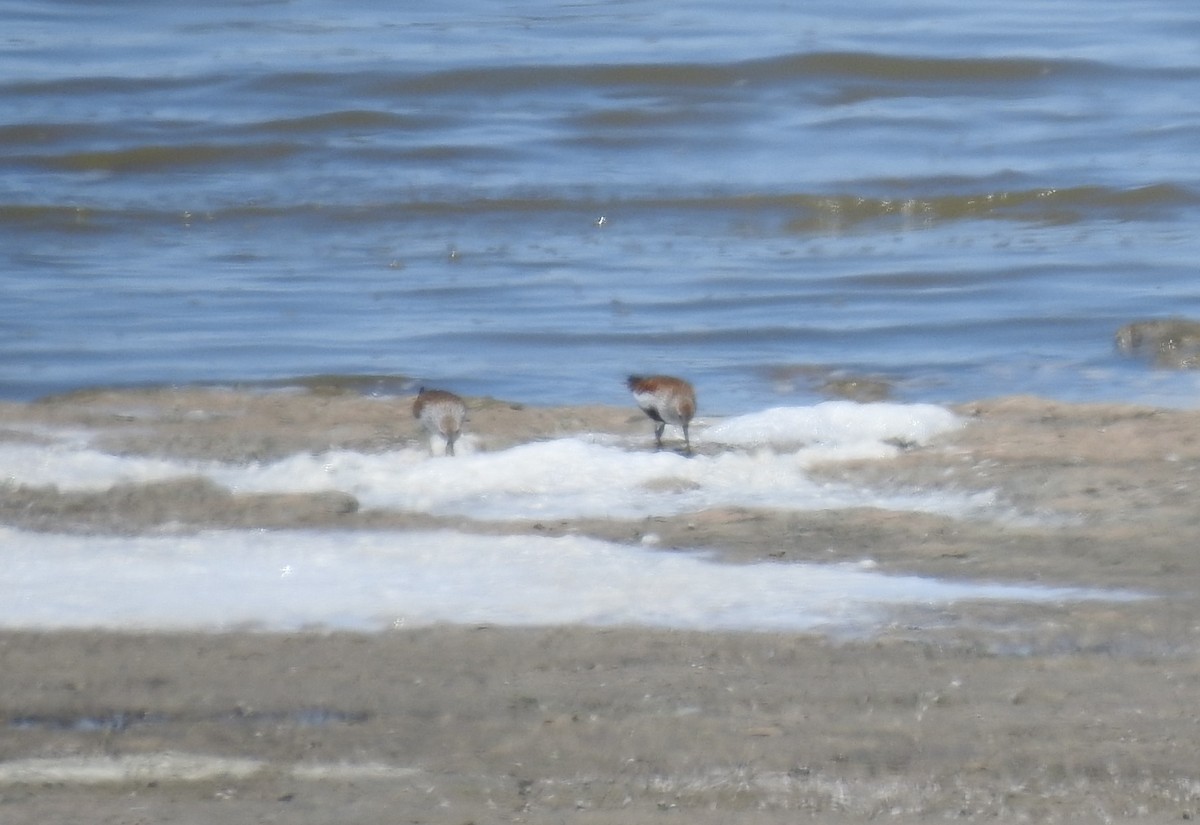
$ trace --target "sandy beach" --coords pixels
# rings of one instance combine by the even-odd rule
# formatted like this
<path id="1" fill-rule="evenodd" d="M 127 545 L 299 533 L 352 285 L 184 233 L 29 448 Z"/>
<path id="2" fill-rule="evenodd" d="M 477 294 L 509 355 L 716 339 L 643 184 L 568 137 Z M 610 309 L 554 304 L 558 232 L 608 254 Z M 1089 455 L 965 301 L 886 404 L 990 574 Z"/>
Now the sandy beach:
<path id="1" fill-rule="evenodd" d="M 886 461 L 839 462 L 816 470 L 825 478 L 869 487 L 987 492 L 1010 518 L 970 519 L 871 509 L 789 512 L 732 508 L 638 520 L 566 519 L 495 523 L 364 508 L 348 493 L 236 495 L 200 478 L 87 492 L 9 484 L 0 488 L 0 525 L 21 530 L 123 535 L 216 528 L 429 528 L 549 535 L 574 534 L 634 543 L 653 533 L 661 550 L 708 548 L 729 564 L 873 560 L 882 571 L 968 580 L 1114 589 L 1144 598 L 1062 604 L 962 603 L 948 611 L 913 608 L 869 638 L 792 633 L 708 633 L 630 628 L 441 626 L 367 634 L 0 632 L 0 820 L 8 825 L 84 821 L 100 823 L 285 822 L 289 823 L 688 822 L 926 822 L 934 819 L 1056 822 L 1179 821 L 1200 815 L 1199 553 L 1200 412 L 1107 405 L 1072 405 L 1018 396 L 963 405 L 964 428 Z M 316 385 L 290 393 L 195 389 L 90 392 L 0 408 L 0 440 L 33 442 L 59 431 L 87 431 L 112 454 L 249 462 L 338 448 L 382 452 L 420 439 L 407 398 L 377 399 Z M 470 399 L 470 429 L 481 451 L 582 431 L 651 436 L 646 417 L 630 408 L 538 408 L 489 399 Z"/>

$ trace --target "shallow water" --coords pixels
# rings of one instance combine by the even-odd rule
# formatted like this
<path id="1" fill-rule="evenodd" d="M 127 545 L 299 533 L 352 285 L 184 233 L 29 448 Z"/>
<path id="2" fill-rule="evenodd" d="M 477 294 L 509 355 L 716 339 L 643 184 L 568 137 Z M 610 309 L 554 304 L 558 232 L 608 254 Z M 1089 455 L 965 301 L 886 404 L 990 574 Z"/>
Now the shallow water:
<path id="1" fill-rule="evenodd" d="M 0 64 L 0 260 L 6 291 L 0 306 L 0 397 L 27 398 L 94 384 L 274 381 L 313 374 L 396 376 L 378 387 L 391 392 L 423 382 L 535 403 L 623 402 L 626 371 L 670 371 L 696 380 L 705 412 L 731 413 L 820 398 L 830 376 L 879 377 L 897 399 L 941 402 L 1012 392 L 1192 405 L 1200 387 L 1192 374 L 1153 371 L 1112 351 L 1115 328 L 1133 318 L 1200 313 L 1194 282 L 1200 204 L 1197 21 L 1189 3 L 1035 2 L 813 4 L 473 3 L 399 10 L 393 3 L 147 4 L 126 0 L 111 4 L 2 2 L 7 40 Z"/>

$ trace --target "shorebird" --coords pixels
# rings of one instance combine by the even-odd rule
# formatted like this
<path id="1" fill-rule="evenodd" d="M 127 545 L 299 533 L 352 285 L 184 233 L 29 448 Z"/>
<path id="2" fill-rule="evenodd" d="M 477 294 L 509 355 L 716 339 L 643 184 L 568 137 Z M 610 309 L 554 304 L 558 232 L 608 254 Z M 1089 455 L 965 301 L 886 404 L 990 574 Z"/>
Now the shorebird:
<path id="1" fill-rule="evenodd" d="M 432 453 L 433 446 L 432 437 L 439 436 L 445 440 L 445 455 L 454 456 L 454 444 L 461 434 L 466 415 L 466 406 L 462 398 L 455 394 L 444 390 L 428 389 L 421 387 L 413 405 L 413 414 L 431 437 L 430 449 Z"/>
<path id="2" fill-rule="evenodd" d="M 657 448 L 662 449 L 662 436 L 667 423 L 681 427 L 685 441 L 686 453 L 691 454 L 688 426 L 696 411 L 696 400 L 694 388 L 688 381 L 675 377 L 662 375 L 646 376 L 630 375 L 627 380 L 627 385 L 639 407 L 656 423 L 655 434 Z"/>

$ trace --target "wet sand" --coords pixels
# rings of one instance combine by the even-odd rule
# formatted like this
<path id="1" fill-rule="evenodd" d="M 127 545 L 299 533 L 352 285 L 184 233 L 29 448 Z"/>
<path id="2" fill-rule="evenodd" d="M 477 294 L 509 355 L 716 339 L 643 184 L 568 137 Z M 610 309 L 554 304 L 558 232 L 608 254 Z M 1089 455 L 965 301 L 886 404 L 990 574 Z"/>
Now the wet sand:
<path id="1" fill-rule="evenodd" d="M 373 634 L 238 635 L 0 632 L 0 821 L 13 825 L 75 821 L 118 823 L 283 822 L 293 823 L 686 822 L 921 821 L 940 819 L 1058 822 L 1178 821 L 1200 815 L 1200 601 L 1200 514 L 1193 501 L 1200 476 L 1200 413 L 1007 397 L 963 406 L 966 428 L 891 461 L 828 465 L 820 474 L 877 488 L 990 491 L 1000 518 L 969 521 L 868 509 L 803 513 L 726 509 L 669 518 L 493 524 L 364 510 L 347 494 L 236 496 L 199 479 L 82 493 L 0 486 L 0 524 L 34 530 L 122 533 L 219 527 L 430 527 L 547 534 L 577 533 L 633 542 L 652 532 L 662 548 L 712 548 L 730 562 L 875 560 L 883 572 L 1135 590 L 1151 598 L 1066 605 L 961 604 L 948 611 L 911 609 L 873 638 L 578 628 L 437 627 Z M 335 447 L 382 451 L 420 439 L 406 399 L 372 399 L 348 393 L 164 390 L 84 393 L 32 404 L 0 404 L 0 439 L 39 439 L 48 430 L 88 430 L 112 452 L 252 462 Z M 472 398 L 470 427 L 482 450 L 584 430 L 651 435 L 647 420 L 634 408 L 545 409 Z"/>

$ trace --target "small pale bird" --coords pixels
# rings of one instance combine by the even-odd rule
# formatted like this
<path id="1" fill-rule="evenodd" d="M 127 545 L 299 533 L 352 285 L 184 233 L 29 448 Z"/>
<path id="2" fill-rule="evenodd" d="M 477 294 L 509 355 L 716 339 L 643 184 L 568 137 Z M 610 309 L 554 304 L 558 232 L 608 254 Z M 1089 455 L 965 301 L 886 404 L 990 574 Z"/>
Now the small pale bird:
<path id="1" fill-rule="evenodd" d="M 655 422 L 655 437 L 658 448 L 662 449 L 662 437 L 667 423 L 681 427 L 685 442 L 686 452 L 691 455 L 691 450 L 688 427 L 696 411 L 696 398 L 693 386 L 687 380 L 665 375 L 644 376 L 630 375 L 627 380 L 627 385 L 639 407 Z"/>
<path id="2" fill-rule="evenodd" d="M 445 452 L 449 457 L 454 455 L 454 446 L 461 434 L 467 411 L 465 403 L 458 395 L 444 390 L 428 389 L 421 387 L 413 405 L 413 413 L 431 438 L 431 452 L 433 436 L 440 436 L 445 442 Z"/>

